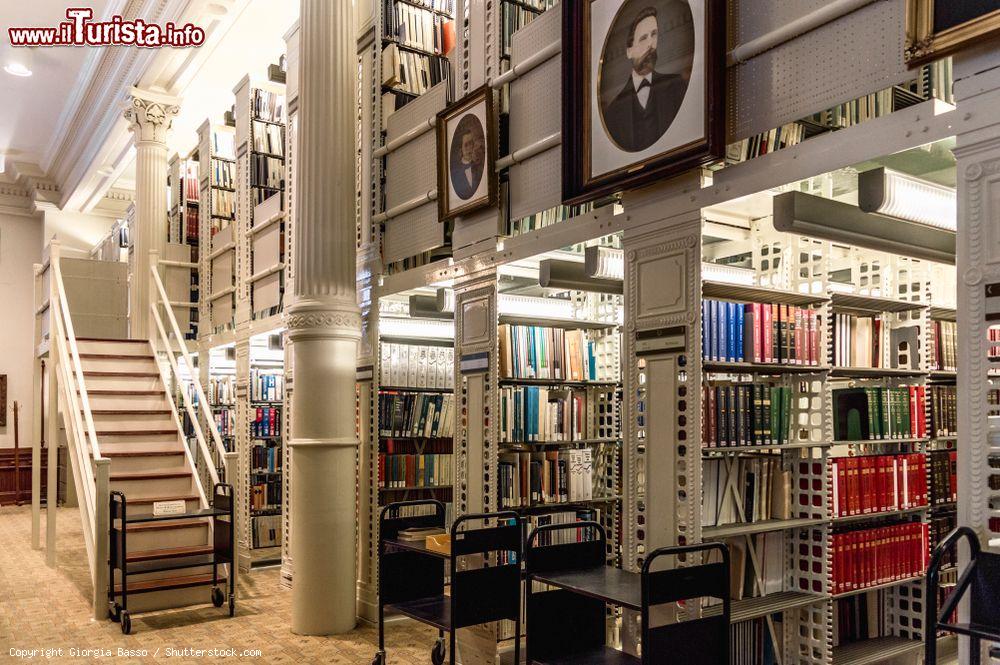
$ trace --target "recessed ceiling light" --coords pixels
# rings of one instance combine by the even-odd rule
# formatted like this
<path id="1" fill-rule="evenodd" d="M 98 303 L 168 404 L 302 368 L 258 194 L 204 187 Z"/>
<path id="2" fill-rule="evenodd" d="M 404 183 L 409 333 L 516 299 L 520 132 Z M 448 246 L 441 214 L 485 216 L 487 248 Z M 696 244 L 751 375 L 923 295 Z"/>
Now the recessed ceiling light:
<path id="1" fill-rule="evenodd" d="M 20 62 L 13 62 L 4 66 L 4 71 L 12 75 L 20 77 L 28 77 L 32 76 L 33 71 Z"/>

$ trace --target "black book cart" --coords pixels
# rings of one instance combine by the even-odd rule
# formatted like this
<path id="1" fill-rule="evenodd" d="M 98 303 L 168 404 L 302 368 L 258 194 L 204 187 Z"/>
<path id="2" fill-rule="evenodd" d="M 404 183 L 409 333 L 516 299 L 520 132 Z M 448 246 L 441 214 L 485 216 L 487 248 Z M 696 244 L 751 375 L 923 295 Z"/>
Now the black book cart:
<path id="1" fill-rule="evenodd" d="M 927 573 L 925 600 L 925 665 L 937 665 L 937 635 L 939 631 L 946 631 L 969 637 L 970 652 L 968 661 L 969 665 L 979 665 L 981 661 L 981 641 L 1000 643 L 1000 555 L 982 551 L 979 540 L 975 532 L 969 527 L 961 526 L 950 533 L 934 550 Z M 960 573 L 956 587 L 939 610 L 937 604 L 940 573 L 944 557 L 964 537 L 968 542 L 970 560 Z M 951 617 L 971 586 L 968 623 L 953 623 Z"/>
<path id="2" fill-rule="evenodd" d="M 131 616 L 127 608 L 129 595 L 172 589 L 211 586 L 211 599 L 214 606 L 222 607 L 228 598 L 230 616 L 235 615 L 235 577 L 232 573 L 235 557 L 233 486 L 218 482 L 213 489 L 213 501 L 210 507 L 180 514 L 128 516 L 125 493 L 112 490 L 109 502 L 109 569 L 108 598 L 110 619 L 120 623 L 123 634 L 131 633 Z M 127 534 L 129 525 L 205 518 L 212 518 L 213 545 L 202 548 L 175 548 L 129 555 Z M 192 575 L 170 586 L 164 586 L 156 580 L 141 580 L 130 583 L 129 576 L 211 566 L 211 575 Z M 229 575 L 220 579 L 219 566 L 225 564 L 230 566 Z M 228 595 L 223 591 L 228 576 Z M 119 584 L 115 580 L 115 570 L 119 571 Z"/>
<path id="3" fill-rule="evenodd" d="M 646 558 L 641 575 L 606 566 L 606 531 L 596 521 L 540 526 L 530 534 L 525 552 L 527 583 L 526 609 L 527 665 L 653 665 L 682 663 L 686 665 L 721 665 L 729 662 L 729 550 L 717 543 L 658 549 Z M 642 619 L 642 658 L 638 658 L 606 645 L 607 608 L 609 604 L 640 612 Z M 650 620 L 650 609 L 657 606 L 707 596 L 722 600 L 722 612 L 708 617 L 654 627 Z M 654 572 L 653 564 L 662 557 L 694 554 L 711 550 L 721 551 L 721 562 Z M 547 590 L 536 591 L 534 582 L 544 585 Z M 566 531 L 576 531 L 568 539 Z"/>
<path id="4" fill-rule="evenodd" d="M 413 528 L 445 527 L 445 507 L 438 500 L 418 500 L 394 503 L 383 508 L 380 514 L 379 565 L 379 646 L 372 665 L 386 665 L 384 619 L 386 610 L 404 615 L 439 629 L 439 638 L 431 653 L 432 664 L 443 665 L 447 656 L 451 665 L 455 664 L 456 629 L 509 619 L 515 623 L 515 634 L 520 635 L 521 581 L 521 565 L 523 550 L 523 524 L 519 516 L 512 511 L 460 516 L 451 526 L 451 554 L 427 549 L 424 542 L 399 540 L 400 531 Z M 450 595 L 445 595 L 445 567 L 447 561 L 450 577 Z M 519 640 L 515 640 L 515 663 L 521 658 Z M 423 507 L 427 514 L 409 515 L 417 507 Z M 446 655 L 444 635 L 451 634 Z M 460 557 L 470 558 L 460 564 Z M 476 522 L 491 526 L 475 526 Z"/>

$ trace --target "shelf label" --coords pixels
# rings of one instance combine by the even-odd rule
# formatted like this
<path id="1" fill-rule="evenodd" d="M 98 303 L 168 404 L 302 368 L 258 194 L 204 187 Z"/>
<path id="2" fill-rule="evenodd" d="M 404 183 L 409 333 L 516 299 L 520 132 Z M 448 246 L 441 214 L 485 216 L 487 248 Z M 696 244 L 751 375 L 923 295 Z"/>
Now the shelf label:
<path id="1" fill-rule="evenodd" d="M 158 501 L 153 503 L 153 516 L 164 516 L 184 514 L 186 509 L 186 502 L 183 500 L 173 500 L 169 501 Z"/>
<path id="2" fill-rule="evenodd" d="M 642 355 L 656 354 L 670 352 L 684 352 L 686 344 L 686 326 L 675 326 L 667 328 L 639 331 L 635 335 L 635 355 Z"/>

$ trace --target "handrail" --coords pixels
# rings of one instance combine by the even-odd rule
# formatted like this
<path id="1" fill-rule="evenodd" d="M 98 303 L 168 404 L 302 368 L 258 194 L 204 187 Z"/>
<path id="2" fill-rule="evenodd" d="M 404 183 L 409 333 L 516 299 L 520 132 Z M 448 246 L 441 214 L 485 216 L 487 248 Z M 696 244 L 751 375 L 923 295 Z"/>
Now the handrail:
<path id="1" fill-rule="evenodd" d="M 175 317 L 158 271 L 159 257 L 157 250 L 151 250 L 150 255 L 150 265 L 151 283 L 155 290 L 150 299 L 150 313 L 166 349 L 167 355 L 171 369 L 179 384 L 182 380 L 176 358 L 170 345 L 170 340 L 158 310 L 162 304 L 172 332 L 177 341 L 181 356 L 191 375 L 190 379 L 196 390 L 199 407 L 209 426 L 217 456 L 222 462 L 226 479 L 232 481 L 225 447 L 221 440 L 206 396 L 200 382 L 194 373 L 194 366 Z M 200 449 L 205 458 L 213 484 L 220 482 L 218 475 L 212 456 L 187 390 L 180 390 L 187 414 L 191 420 Z"/>

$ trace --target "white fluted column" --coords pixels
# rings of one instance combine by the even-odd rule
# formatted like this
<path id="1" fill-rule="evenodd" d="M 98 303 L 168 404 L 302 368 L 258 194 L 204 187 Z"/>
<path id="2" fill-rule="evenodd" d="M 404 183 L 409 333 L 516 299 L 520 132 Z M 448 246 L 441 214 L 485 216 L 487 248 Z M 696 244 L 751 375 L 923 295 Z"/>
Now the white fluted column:
<path id="1" fill-rule="evenodd" d="M 132 240 L 134 247 L 134 272 L 130 286 L 130 337 L 140 339 L 147 337 L 149 283 L 150 279 L 147 262 L 150 250 L 157 250 L 161 256 L 165 256 L 167 233 L 167 173 L 168 169 L 167 140 L 172 121 L 179 110 L 177 98 L 133 87 L 126 101 L 125 118 L 129 121 L 136 149 L 136 221 Z"/>
<path id="2" fill-rule="evenodd" d="M 298 634 L 319 635 L 347 632 L 356 625 L 356 458 L 359 446 L 354 424 L 356 355 L 361 326 L 355 283 L 355 102 L 356 70 L 353 1 L 300 0 L 299 146 L 294 258 L 294 302 L 286 316 L 295 367 L 295 403 L 291 425 L 292 496 L 290 510 L 292 525 L 291 551 L 295 566 L 292 591 L 292 631 Z"/>

